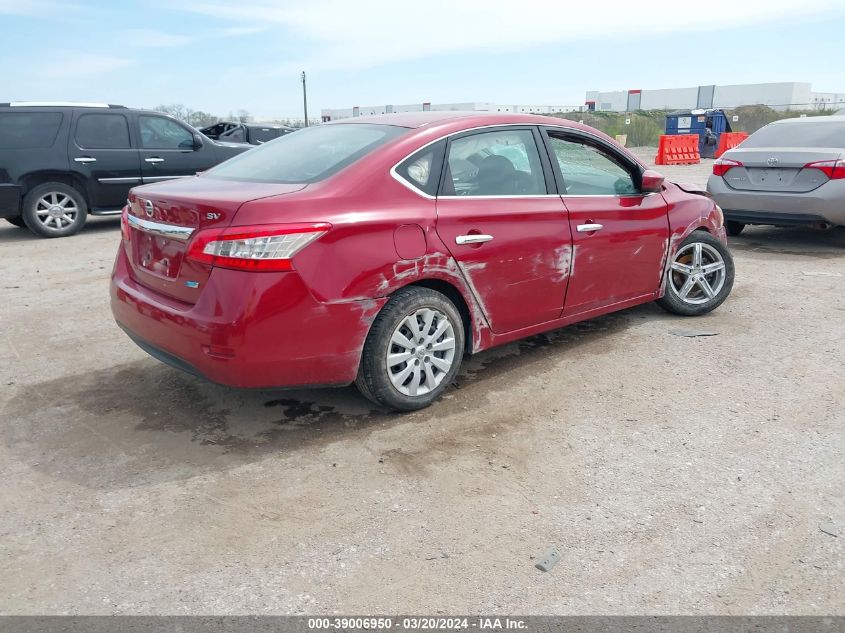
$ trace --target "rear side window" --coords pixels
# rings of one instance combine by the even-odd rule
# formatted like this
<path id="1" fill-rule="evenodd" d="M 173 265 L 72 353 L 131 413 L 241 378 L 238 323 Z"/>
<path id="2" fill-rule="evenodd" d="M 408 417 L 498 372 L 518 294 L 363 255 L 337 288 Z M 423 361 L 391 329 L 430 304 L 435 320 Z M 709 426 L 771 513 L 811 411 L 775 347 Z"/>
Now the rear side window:
<path id="1" fill-rule="evenodd" d="M 845 122 L 815 121 L 802 120 L 797 122 L 772 124 L 766 126 L 754 133 L 742 143 L 742 148 L 845 148 Z"/>
<path id="2" fill-rule="evenodd" d="M 509 130 L 479 133 L 450 141 L 443 195 L 498 196 L 507 195 L 524 196 L 543 195 L 547 193 L 542 166 L 532 131 L 528 130 Z"/>
<path id="3" fill-rule="evenodd" d="M 62 121 L 62 114 L 58 112 L 13 112 L 11 113 L 0 113 L 0 149 L 50 148 L 55 140 Z"/>
<path id="4" fill-rule="evenodd" d="M 93 149 L 121 149 L 130 148 L 129 132 L 127 120 L 122 114 L 106 114 L 94 113 L 81 115 L 77 122 L 75 133 L 75 141 L 80 148 Z"/>
<path id="5" fill-rule="evenodd" d="M 275 141 L 257 146 L 205 172 L 204 177 L 241 181 L 306 184 L 323 180 L 360 159 L 388 141 L 408 132 L 407 128 L 385 125 L 363 124 L 333 124 L 322 126 L 310 127 L 282 137 Z"/>
<path id="6" fill-rule="evenodd" d="M 438 188 L 442 167 L 443 156 L 445 148 L 445 141 L 440 141 L 421 150 L 402 162 L 396 169 L 396 173 L 404 180 L 417 189 L 431 196 L 435 196 Z"/>

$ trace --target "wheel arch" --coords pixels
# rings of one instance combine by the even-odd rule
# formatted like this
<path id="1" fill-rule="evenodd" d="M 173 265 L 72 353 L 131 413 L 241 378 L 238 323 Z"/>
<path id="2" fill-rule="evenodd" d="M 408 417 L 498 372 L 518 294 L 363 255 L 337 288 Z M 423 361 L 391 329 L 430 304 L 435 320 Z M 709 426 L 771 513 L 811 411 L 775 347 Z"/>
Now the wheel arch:
<path id="1" fill-rule="evenodd" d="M 52 182 L 57 182 L 72 187 L 84 198 L 86 205 L 90 206 L 90 203 L 86 185 L 82 178 L 72 173 L 55 170 L 43 170 L 28 173 L 22 176 L 19 180 L 22 190 L 22 197 L 26 196 L 32 189 L 40 185 Z"/>
<path id="2" fill-rule="evenodd" d="M 424 278 L 412 282 L 401 287 L 404 288 L 415 286 L 424 287 L 439 292 L 447 297 L 455 306 L 458 310 L 462 318 L 465 333 L 464 340 L 465 353 L 471 353 L 473 349 L 473 320 L 469 306 L 464 296 L 457 286 L 448 281 L 438 278 Z M 394 292 L 402 288 L 397 288 Z"/>

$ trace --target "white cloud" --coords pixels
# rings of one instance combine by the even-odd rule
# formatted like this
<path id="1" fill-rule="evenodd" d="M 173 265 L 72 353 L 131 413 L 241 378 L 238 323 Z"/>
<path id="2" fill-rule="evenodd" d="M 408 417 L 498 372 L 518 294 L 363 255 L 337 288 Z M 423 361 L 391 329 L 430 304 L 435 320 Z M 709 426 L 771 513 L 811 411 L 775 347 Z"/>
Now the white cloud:
<path id="1" fill-rule="evenodd" d="M 228 27 L 217 30 L 214 34 L 225 37 L 236 37 L 256 34 L 267 31 L 269 27 L 263 26 L 244 26 L 240 27 Z"/>
<path id="2" fill-rule="evenodd" d="M 192 38 L 188 36 L 173 34 L 150 29 L 132 29 L 124 32 L 123 37 L 127 44 L 135 46 L 152 47 L 168 47 L 179 46 L 191 42 Z"/>
<path id="3" fill-rule="evenodd" d="M 96 76 L 105 74 L 133 64 L 132 60 L 113 56 L 93 54 L 65 52 L 55 54 L 52 59 L 43 63 L 40 68 L 33 69 L 33 75 L 41 78 L 54 79 L 61 79 Z"/>
<path id="4" fill-rule="evenodd" d="M 308 3 L 283 3 L 272 0 L 247 0 L 237 3 L 220 0 L 202 0 L 179 7 L 187 10 L 245 25 L 278 25 L 287 29 L 319 52 L 285 64 L 289 71 L 304 67 L 311 70 L 364 68 L 390 62 L 420 59 L 434 55 L 484 50 L 517 50 L 557 42 L 587 42 L 600 47 L 611 38 L 658 37 L 664 33 L 705 31 L 708 45 L 704 50 L 666 52 L 694 59 L 697 52 L 709 56 L 714 50 L 714 32 L 725 28 L 816 16 L 820 14 L 845 13 L 842 0 L 817 0 L 810 5 L 797 4 L 792 0 L 737 0 L 726 8 L 713 7 L 704 10 L 672 0 L 651 0 L 646 4 L 624 0 L 578 3 L 574 9 L 559 1 L 521 3 L 517 0 L 430 0 L 389 4 L 382 0 L 312 0 Z"/>
<path id="5" fill-rule="evenodd" d="M 122 33 L 122 39 L 127 46 L 158 48 L 176 47 L 191 43 L 219 38 L 237 37 L 255 34 L 267 30 L 267 26 L 256 26 L 247 25 L 243 26 L 225 27 L 206 32 L 198 33 L 192 36 L 169 33 L 152 29 L 131 29 Z"/>
<path id="6" fill-rule="evenodd" d="M 54 0 L 0 0 L 0 14 L 24 16 L 42 16 L 48 13 L 52 14 L 74 10 L 78 10 L 78 6 Z"/>

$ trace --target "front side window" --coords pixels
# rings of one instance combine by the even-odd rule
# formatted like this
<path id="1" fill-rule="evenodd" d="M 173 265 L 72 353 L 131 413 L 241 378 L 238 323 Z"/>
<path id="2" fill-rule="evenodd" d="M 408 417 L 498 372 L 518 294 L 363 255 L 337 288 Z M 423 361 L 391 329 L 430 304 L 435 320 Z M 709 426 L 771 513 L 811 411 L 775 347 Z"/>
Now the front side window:
<path id="1" fill-rule="evenodd" d="M 193 149 L 194 144 L 193 135 L 189 130 L 175 121 L 162 117 L 141 115 L 139 119 L 139 123 L 142 147 L 149 149 Z"/>
<path id="2" fill-rule="evenodd" d="M 547 193 L 543 171 L 533 133 L 529 130 L 509 130 L 481 133 L 453 140 L 450 145 L 447 163 L 448 173 L 443 194 L 461 196 L 496 196 L 509 195 L 520 196 L 543 195 Z"/>
<path id="3" fill-rule="evenodd" d="M 13 149 L 46 148 L 51 147 L 55 140 L 64 115 L 58 112 L 2 112 L 0 116 L 0 149 Z"/>
<path id="4" fill-rule="evenodd" d="M 366 124 L 333 124 L 306 128 L 295 133 L 283 136 L 273 142 L 260 145 L 231 159 L 204 173 L 203 177 L 242 181 L 301 184 L 313 183 L 326 178 L 355 162 L 390 140 L 408 132 L 407 128 L 388 125 Z"/>
<path id="5" fill-rule="evenodd" d="M 130 148 L 129 131 L 125 116 L 118 114 L 107 114 L 94 113 L 81 115 L 77 122 L 75 133 L 75 141 L 80 148 L 89 149 L 125 149 Z"/>
<path id="6" fill-rule="evenodd" d="M 638 193 L 632 174 L 618 159 L 598 148 L 576 140 L 567 140 L 552 137 L 550 141 L 553 152 L 562 173 L 566 195 L 633 195 Z"/>

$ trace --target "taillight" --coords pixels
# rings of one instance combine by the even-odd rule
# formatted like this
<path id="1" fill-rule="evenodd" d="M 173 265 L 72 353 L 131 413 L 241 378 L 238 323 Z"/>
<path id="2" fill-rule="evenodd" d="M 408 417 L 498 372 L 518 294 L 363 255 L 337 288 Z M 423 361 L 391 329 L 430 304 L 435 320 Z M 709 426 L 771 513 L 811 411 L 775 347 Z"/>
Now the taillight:
<path id="1" fill-rule="evenodd" d="M 839 159 L 841 160 L 833 160 L 812 162 L 805 165 L 804 168 L 808 168 L 817 169 L 823 172 L 830 179 L 845 179 L 845 160 Z"/>
<path id="2" fill-rule="evenodd" d="M 129 208 L 127 204 L 122 210 L 121 217 L 121 232 L 123 240 L 127 242 L 131 240 L 131 234 L 129 225 L 128 220 L 128 210 Z"/>
<path id="3" fill-rule="evenodd" d="M 286 271 L 293 270 L 291 258 L 309 244 L 320 237 L 331 228 L 331 224 L 323 223 L 313 224 L 290 224 L 231 227 L 224 229 L 209 229 L 198 232 L 192 240 L 188 248 L 187 258 L 218 267 L 259 271 Z"/>
<path id="4" fill-rule="evenodd" d="M 730 170 L 735 167 L 740 167 L 744 165 L 741 162 L 729 159 L 719 158 L 714 163 L 712 173 L 717 176 L 723 176 Z"/>

